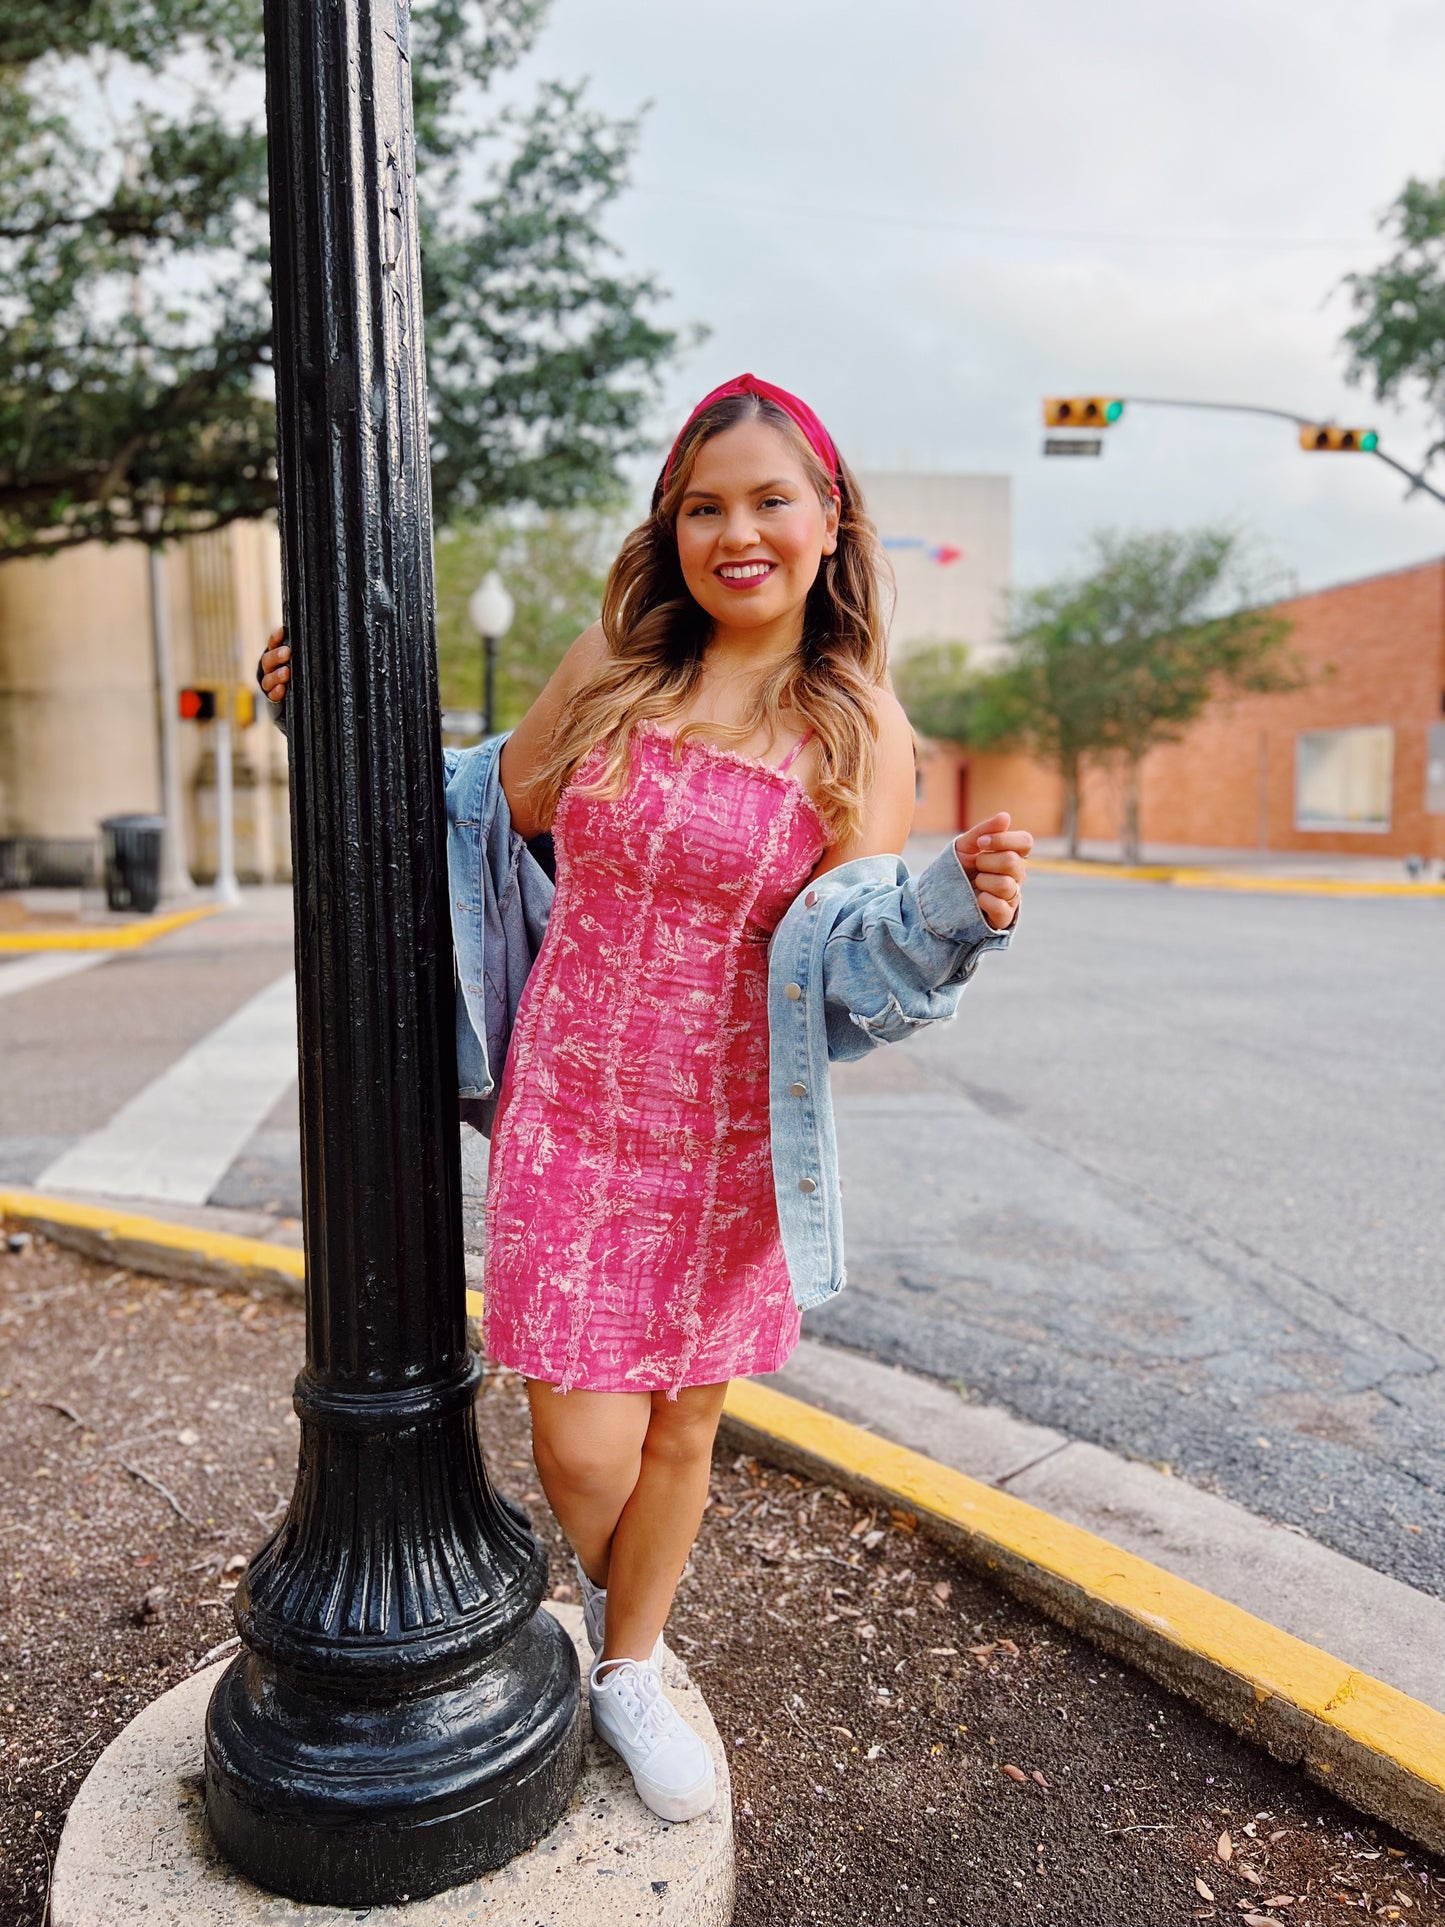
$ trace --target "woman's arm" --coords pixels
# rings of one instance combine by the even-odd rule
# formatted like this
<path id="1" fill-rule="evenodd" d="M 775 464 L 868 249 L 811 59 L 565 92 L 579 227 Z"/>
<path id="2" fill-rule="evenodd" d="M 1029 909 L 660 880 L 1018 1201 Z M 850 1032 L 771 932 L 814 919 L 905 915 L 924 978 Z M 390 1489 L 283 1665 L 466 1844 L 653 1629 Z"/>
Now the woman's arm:
<path id="1" fill-rule="evenodd" d="M 865 806 L 863 823 L 857 835 L 828 849 L 813 874 L 818 877 L 857 857 L 901 854 L 913 821 L 915 789 L 914 732 L 900 703 L 890 690 L 879 689 L 876 696 L 878 728 L 874 778 Z M 1028 832 L 1011 830 L 1008 813 L 1000 813 L 958 835 L 953 845 L 958 862 L 973 889 L 981 911 L 993 929 L 1004 930 L 1016 916 L 1033 838 Z"/>
<path id="2" fill-rule="evenodd" d="M 538 819 L 526 787 L 542 760 L 556 723 L 571 700 L 594 679 L 609 650 L 599 621 L 583 632 L 570 647 L 555 671 L 504 744 L 500 759 L 500 775 L 513 826 L 521 836 L 531 839 L 552 827 Z"/>
<path id="3" fill-rule="evenodd" d="M 900 856 L 910 830 L 914 811 L 914 758 L 912 730 L 902 706 L 889 690 L 879 688 L 875 697 L 878 727 L 873 780 L 864 804 L 863 822 L 858 832 L 843 842 L 829 846 L 813 874 L 818 877 L 858 857 L 890 854 Z"/>

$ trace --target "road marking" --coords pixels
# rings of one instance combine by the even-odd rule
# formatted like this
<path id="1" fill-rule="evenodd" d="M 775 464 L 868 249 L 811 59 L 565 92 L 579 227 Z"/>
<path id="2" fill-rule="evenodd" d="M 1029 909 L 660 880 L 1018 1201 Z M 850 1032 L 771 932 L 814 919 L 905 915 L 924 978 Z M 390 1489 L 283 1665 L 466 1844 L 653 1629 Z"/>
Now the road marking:
<path id="1" fill-rule="evenodd" d="M 90 950 L 35 954 L 0 966 L 0 997 L 14 994 L 70 975 L 108 961 L 115 952 Z"/>
<path id="2" fill-rule="evenodd" d="M 121 924 L 84 929 L 51 928 L 0 933 L 0 952 L 30 952 L 114 950 L 138 948 L 200 919 L 216 913 L 222 906 L 213 902 L 188 909 Z"/>
<path id="3" fill-rule="evenodd" d="M 253 998 L 122 1107 L 104 1127 L 73 1144 L 35 1182 L 40 1189 L 203 1205 L 245 1144 L 297 1075 L 294 978 L 288 972 Z"/>
<path id="4" fill-rule="evenodd" d="M 1445 896 L 1445 882 L 1418 882 L 1258 875 L 1187 866 L 1131 865 L 1101 862 L 1030 858 L 1030 869 L 1039 873 L 1116 880 L 1120 879 L 1168 884 L 1184 888 L 1314 896 L 1432 898 Z"/>

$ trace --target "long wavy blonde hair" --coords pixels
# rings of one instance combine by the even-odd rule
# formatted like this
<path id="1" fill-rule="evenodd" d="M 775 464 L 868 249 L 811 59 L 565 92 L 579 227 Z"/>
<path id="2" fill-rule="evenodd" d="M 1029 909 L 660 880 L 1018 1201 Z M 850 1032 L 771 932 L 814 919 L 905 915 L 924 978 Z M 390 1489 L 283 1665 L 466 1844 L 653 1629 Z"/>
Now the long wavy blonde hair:
<path id="1" fill-rule="evenodd" d="M 836 477 L 829 474 L 790 417 L 768 398 L 741 394 L 716 402 L 689 425 L 672 466 L 655 483 L 649 517 L 626 537 L 608 576 L 601 615 L 608 653 L 600 671 L 564 712 L 528 787 L 540 821 L 550 822 L 563 788 L 596 743 L 606 742 L 606 759 L 588 793 L 617 797 L 630 779 L 632 734 L 640 722 L 676 715 L 697 688 L 712 621 L 686 588 L 678 557 L 676 519 L 700 449 L 709 439 L 746 420 L 761 419 L 788 437 L 825 506 L 836 486 L 840 499 L 836 551 L 824 558 L 805 605 L 800 646 L 759 681 L 751 711 L 735 726 L 693 721 L 677 730 L 678 747 L 695 734 L 735 746 L 750 739 L 763 724 L 776 737 L 783 715 L 803 718 L 817 735 L 821 771 L 812 795 L 833 843 L 857 833 L 874 772 L 877 726 L 873 693 L 887 680 L 883 587 L 888 567 L 855 478 L 840 457 Z"/>

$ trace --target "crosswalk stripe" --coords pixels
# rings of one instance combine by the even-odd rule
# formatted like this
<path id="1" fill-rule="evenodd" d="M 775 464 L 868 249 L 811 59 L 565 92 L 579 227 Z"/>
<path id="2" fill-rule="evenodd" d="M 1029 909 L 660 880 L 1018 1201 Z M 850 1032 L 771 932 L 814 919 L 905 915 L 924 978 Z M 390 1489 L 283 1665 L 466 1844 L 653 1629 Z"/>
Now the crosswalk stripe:
<path id="1" fill-rule="evenodd" d="M 56 980 L 108 961 L 116 953 L 108 950 L 40 952 L 0 965 L 0 998 Z"/>
<path id="2" fill-rule="evenodd" d="M 73 1144 L 34 1181 L 36 1189 L 203 1204 L 245 1144 L 297 1075 L 294 977 L 289 972 L 256 995 L 123 1106 L 102 1128 Z"/>

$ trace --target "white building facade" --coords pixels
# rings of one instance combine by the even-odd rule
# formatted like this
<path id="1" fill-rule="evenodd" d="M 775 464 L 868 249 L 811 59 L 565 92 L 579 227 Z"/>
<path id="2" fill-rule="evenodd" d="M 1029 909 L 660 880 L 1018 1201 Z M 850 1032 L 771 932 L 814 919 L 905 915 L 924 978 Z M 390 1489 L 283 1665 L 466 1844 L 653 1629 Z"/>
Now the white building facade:
<path id="1" fill-rule="evenodd" d="M 858 478 L 896 577 L 897 595 L 891 630 L 891 647 L 896 658 L 926 644 L 948 642 L 966 643 L 976 664 L 997 655 L 1007 623 L 1011 573 L 1011 482 L 1009 476 L 871 470 Z"/>

